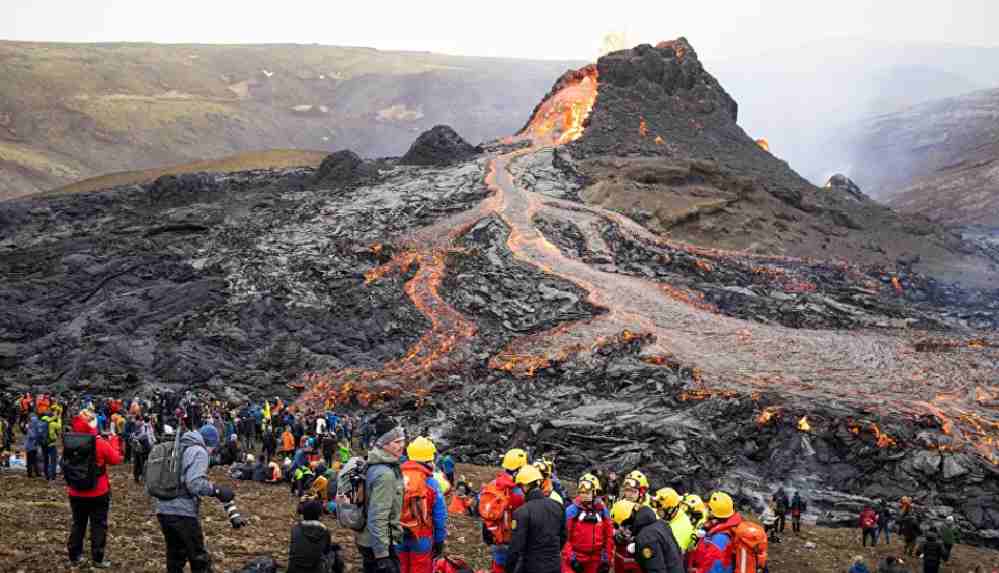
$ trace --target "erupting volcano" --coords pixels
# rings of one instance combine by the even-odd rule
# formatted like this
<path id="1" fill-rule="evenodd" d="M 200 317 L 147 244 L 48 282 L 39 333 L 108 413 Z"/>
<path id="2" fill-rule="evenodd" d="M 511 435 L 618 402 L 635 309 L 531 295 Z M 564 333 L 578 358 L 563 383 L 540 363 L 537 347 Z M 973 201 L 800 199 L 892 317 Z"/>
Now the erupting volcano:
<path id="1" fill-rule="evenodd" d="M 738 105 L 703 67 L 686 39 L 609 53 L 594 64 L 565 73 L 535 109 L 519 134 L 475 149 L 445 127 L 417 140 L 407 156 L 427 161 L 358 160 L 332 180 L 301 171 L 280 174 L 281 182 L 241 179 L 156 183 L 145 197 L 120 194 L 134 205 L 160 204 L 170 223 L 147 231 L 150 253 L 113 266 L 134 298 L 136 279 L 156 256 L 173 256 L 170 275 L 116 314 L 101 305 L 78 310 L 97 326 L 67 323 L 63 339 L 115 331 L 100 321 L 107 315 L 130 317 L 187 308 L 159 338 L 173 341 L 184 356 L 213 355 L 210 368 L 142 356 L 166 375 L 216 381 L 237 357 L 254 365 L 225 379 L 231 384 L 247 371 L 260 388 L 279 382 L 300 391 L 299 406 L 356 405 L 399 412 L 467 460 L 493 463 L 496 452 L 514 443 L 557 454 L 565 472 L 604 464 L 646 468 L 662 482 L 702 491 L 721 486 L 751 503 L 770 495 L 765 484 L 778 480 L 803 490 L 829 522 L 847 518 L 863 500 L 921 493 L 923 505 L 960 512 L 963 527 L 980 540 L 999 539 L 999 388 L 999 291 L 961 287 L 926 275 L 923 261 L 981 263 L 980 253 L 875 206 L 864 196 L 814 188 L 737 126 Z M 203 278 L 183 283 L 204 306 L 178 295 L 151 309 L 162 282 L 185 279 L 187 272 Z M 210 243 L 164 242 L 168 255 L 157 255 L 156 236 L 173 233 L 209 233 Z M 196 211 L 190 202 L 234 201 L 241 218 L 221 222 L 214 205 Z M 0 215 L 29 229 L 39 213 L 28 205 Z M 34 277 L 30 252 L 9 265 L 19 276 Z M 54 342 L 32 364 L 61 364 Z M 68 198 L 54 216 L 83 209 Z M 95 265 L 68 257 L 65 265 L 89 270 Z M 109 280 L 92 282 L 97 299 Z M 268 326 L 286 334 L 262 336 Z"/>

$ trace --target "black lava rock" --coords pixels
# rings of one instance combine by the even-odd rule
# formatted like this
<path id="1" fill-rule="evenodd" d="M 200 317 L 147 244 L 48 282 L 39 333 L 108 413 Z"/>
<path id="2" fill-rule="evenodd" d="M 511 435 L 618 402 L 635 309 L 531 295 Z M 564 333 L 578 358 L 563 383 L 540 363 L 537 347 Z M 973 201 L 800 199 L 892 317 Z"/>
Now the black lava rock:
<path id="1" fill-rule="evenodd" d="M 356 182 L 369 177 L 375 174 L 375 169 L 365 163 L 363 159 L 351 150 L 341 150 L 327 156 L 320 165 L 314 180 L 316 184 L 333 185 L 342 185 Z"/>
<path id="2" fill-rule="evenodd" d="M 467 142 L 449 126 L 443 125 L 438 125 L 420 135 L 399 162 L 403 164 L 423 166 L 444 166 L 467 160 L 481 153 L 481 147 L 473 146 Z"/>

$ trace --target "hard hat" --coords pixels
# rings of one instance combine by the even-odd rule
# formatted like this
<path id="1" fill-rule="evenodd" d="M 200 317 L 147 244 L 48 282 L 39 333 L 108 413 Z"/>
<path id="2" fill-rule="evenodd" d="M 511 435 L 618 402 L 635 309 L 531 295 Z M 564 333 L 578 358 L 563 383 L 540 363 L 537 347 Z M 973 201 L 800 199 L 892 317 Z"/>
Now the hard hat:
<path id="1" fill-rule="evenodd" d="M 600 483 L 597 477 L 591 474 L 584 474 L 579 480 L 576 488 L 582 490 L 585 483 L 587 488 L 588 486 L 592 491 L 596 491 L 600 490 Z"/>
<path id="2" fill-rule="evenodd" d="M 721 492 L 713 492 L 708 502 L 708 505 L 712 516 L 717 518 L 724 519 L 730 517 L 734 514 L 734 507 L 732 499 L 727 493 Z"/>
<path id="3" fill-rule="evenodd" d="M 584 479 L 581 479 L 578 483 L 577 488 L 577 492 L 581 494 L 584 493 L 595 493 L 597 489 L 598 489 L 593 481 Z"/>
<path id="4" fill-rule="evenodd" d="M 638 482 L 640 488 L 649 489 L 649 482 L 646 476 L 642 472 L 638 470 L 634 470 L 628 474 L 627 478 L 631 478 Z"/>
<path id="5" fill-rule="evenodd" d="M 532 483 L 541 481 L 544 479 L 540 471 L 534 465 L 523 465 L 518 471 L 515 480 L 516 484 L 526 486 Z"/>
<path id="6" fill-rule="evenodd" d="M 247 454 L 246 457 L 246 462 L 249 463 L 254 463 L 255 461 L 255 456 L 252 454 Z"/>
<path id="7" fill-rule="evenodd" d="M 620 526 L 631 519 L 638 506 L 634 502 L 626 500 L 620 500 L 615 503 L 612 508 L 610 514 L 613 521 Z"/>
<path id="8" fill-rule="evenodd" d="M 698 495 L 694 494 L 688 494 L 684 496 L 683 501 L 690 509 L 698 513 L 704 514 L 706 509 L 705 505 L 703 501 Z"/>
<path id="9" fill-rule="evenodd" d="M 509 471 L 516 471 L 523 467 L 528 461 L 527 453 L 523 449 L 515 448 L 508 451 L 504 456 L 502 462 L 502 467 Z"/>
<path id="10" fill-rule="evenodd" d="M 540 460 L 536 460 L 533 464 L 542 474 L 546 478 L 551 477 L 553 469 L 553 463 L 549 460 L 543 458 Z"/>
<path id="11" fill-rule="evenodd" d="M 641 486 L 639 481 L 629 476 L 623 480 L 622 489 L 632 489 L 639 490 Z"/>
<path id="12" fill-rule="evenodd" d="M 425 437 L 419 436 L 410 443 L 406 450 L 408 459 L 415 462 L 426 463 L 433 462 L 436 452 L 436 448 L 432 441 Z"/>
<path id="13" fill-rule="evenodd" d="M 655 499 L 659 506 L 666 509 L 671 509 L 677 507 L 680 503 L 681 500 L 679 494 L 672 488 L 660 488 L 655 494 Z"/>

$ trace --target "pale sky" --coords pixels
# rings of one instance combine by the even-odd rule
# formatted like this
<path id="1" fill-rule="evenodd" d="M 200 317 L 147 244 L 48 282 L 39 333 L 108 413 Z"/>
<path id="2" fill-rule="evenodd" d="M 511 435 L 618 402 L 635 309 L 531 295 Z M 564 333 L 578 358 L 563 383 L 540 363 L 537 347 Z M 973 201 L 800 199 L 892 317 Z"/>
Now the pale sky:
<path id="1" fill-rule="evenodd" d="M 147 41 L 169 43 L 288 43 L 366 46 L 382 49 L 423 50 L 459 55 L 590 60 L 596 56 L 603 35 L 613 31 L 625 31 L 630 44 L 687 36 L 703 58 L 718 59 L 765 52 L 833 37 L 857 37 L 894 42 L 946 43 L 985 46 L 999 46 L 999 0 L 839 0 L 831 3 L 812 0 L 683 0 L 604 0 L 600 1 L 518 0 L 479 2 L 472 0 L 281 0 L 2 0 L 0 39 L 80 42 Z"/>

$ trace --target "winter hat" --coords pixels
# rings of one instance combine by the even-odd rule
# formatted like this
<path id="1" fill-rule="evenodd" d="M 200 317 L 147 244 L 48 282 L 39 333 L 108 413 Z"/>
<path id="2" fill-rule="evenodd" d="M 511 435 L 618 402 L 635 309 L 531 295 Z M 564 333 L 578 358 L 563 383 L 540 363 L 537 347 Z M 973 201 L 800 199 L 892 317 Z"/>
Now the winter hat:
<path id="1" fill-rule="evenodd" d="M 219 444 L 219 437 L 218 430 L 213 426 L 206 424 L 199 431 L 205 443 L 205 446 L 209 448 L 216 448 Z"/>
<path id="2" fill-rule="evenodd" d="M 394 420 L 387 416 L 379 416 L 374 419 L 372 423 L 374 431 L 374 435 L 377 436 L 375 446 L 380 448 L 398 439 L 405 437 L 404 431 Z"/>
<path id="3" fill-rule="evenodd" d="M 314 521 L 319 520 L 320 516 L 322 515 L 323 509 L 322 503 L 318 500 L 311 500 L 302 504 L 301 510 L 304 520 Z"/>
<path id="4" fill-rule="evenodd" d="M 951 515 L 952 516 L 948 516 L 946 519 L 947 522 L 951 522 L 951 523 L 955 521 L 954 517 Z"/>

